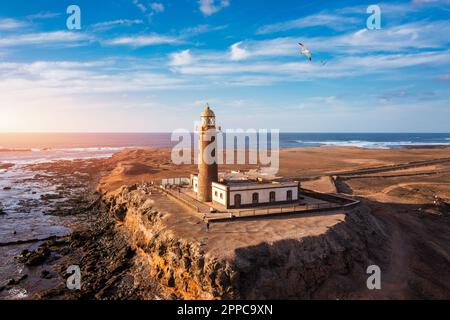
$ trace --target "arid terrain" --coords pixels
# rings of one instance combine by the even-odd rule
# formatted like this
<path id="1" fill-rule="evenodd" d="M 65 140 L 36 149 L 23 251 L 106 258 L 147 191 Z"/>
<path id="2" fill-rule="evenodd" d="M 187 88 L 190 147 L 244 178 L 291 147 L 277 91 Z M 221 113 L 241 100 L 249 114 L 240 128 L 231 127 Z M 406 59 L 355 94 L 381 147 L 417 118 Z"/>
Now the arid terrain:
<path id="1" fill-rule="evenodd" d="M 141 190 L 139 185 L 166 178 L 180 178 L 196 172 L 196 166 L 175 166 L 170 162 L 170 149 L 143 149 L 120 152 L 96 167 L 102 169 L 96 192 L 103 195 L 103 201 L 91 209 L 98 221 L 58 243 L 46 243 L 43 247 L 53 247 L 62 257 L 53 264 L 63 280 L 65 267 L 71 264 L 80 264 L 86 280 L 82 292 L 69 292 L 63 287 L 40 294 L 40 298 L 153 299 L 275 298 L 284 299 L 450 299 L 450 217 L 448 204 L 450 200 L 450 148 L 374 150 L 354 148 L 320 147 L 282 150 L 279 175 L 301 179 L 303 188 L 320 192 L 344 194 L 362 201 L 356 209 L 345 211 L 340 210 L 323 213 L 285 216 L 213 224 L 208 234 L 205 230 L 202 218 L 188 207 L 160 193 Z M 366 267 L 372 264 L 379 265 L 382 271 L 382 290 L 371 291 L 366 288 Z M 238 169 L 230 166 L 220 170 Z"/>
<path id="2" fill-rule="evenodd" d="M 450 263 L 450 218 L 447 205 L 433 205 L 436 196 L 445 202 L 450 203 L 450 148 L 375 150 L 352 148 L 323 147 L 300 149 L 284 149 L 281 153 L 280 175 L 302 179 L 302 187 L 322 192 L 337 192 L 353 196 L 361 200 L 365 215 L 372 217 L 370 221 L 386 239 L 380 248 L 369 248 L 376 255 L 385 257 L 382 291 L 368 291 L 363 284 L 352 284 L 341 276 L 334 289 L 320 289 L 315 292 L 317 297 L 330 297 L 326 290 L 336 290 L 340 284 L 349 283 L 346 297 L 365 298 L 448 298 L 450 294 L 450 274 L 448 270 Z M 207 247 L 216 255 L 234 254 L 236 250 L 266 242 L 272 244 L 283 239 L 296 239 L 325 234 L 327 230 L 345 220 L 345 213 L 335 212 L 334 214 L 234 223 L 214 226 L 215 231 L 208 235 Z M 117 186 L 117 181 L 124 181 L 128 184 L 137 183 L 143 180 L 185 176 L 196 171 L 195 167 L 170 168 L 169 151 L 160 150 L 156 152 L 137 151 L 149 155 L 154 153 L 158 159 L 139 156 L 138 162 L 127 154 L 122 155 L 124 160 L 117 170 L 102 179 L 100 187 L 107 190 Z M 191 224 L 177 216 L 171 220 L 170 228 L 187 237 L 198 236 L 199 227 L 191 228 Z M 145 172 L 146 165 L 154 170 L 151 174 Z"/>

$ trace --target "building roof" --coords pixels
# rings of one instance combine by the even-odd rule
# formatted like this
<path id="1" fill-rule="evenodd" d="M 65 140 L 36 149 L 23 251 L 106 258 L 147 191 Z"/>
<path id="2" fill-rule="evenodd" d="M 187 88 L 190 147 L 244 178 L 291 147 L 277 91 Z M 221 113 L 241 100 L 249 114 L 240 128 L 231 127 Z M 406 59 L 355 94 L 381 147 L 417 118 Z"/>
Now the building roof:
<path id="1" fill-rule="evenodd" d="M 207 104 L 205 108 L 201 114 L 201 117 L 215 117 L 215 113 L 211 110 L 208 104 Z"/>
<path id="2" fill-rule="evenodd" d="M 219 183 L 226 186 L 236 186 L 275 185 L 287 185 L 298 182 L 288 178 L 278 177 L 271 175 L 266 175 L 254 170 L 251 170 L 247 172 L 239 172 L 220 173 L 219 176 L 220 176 Z"/>

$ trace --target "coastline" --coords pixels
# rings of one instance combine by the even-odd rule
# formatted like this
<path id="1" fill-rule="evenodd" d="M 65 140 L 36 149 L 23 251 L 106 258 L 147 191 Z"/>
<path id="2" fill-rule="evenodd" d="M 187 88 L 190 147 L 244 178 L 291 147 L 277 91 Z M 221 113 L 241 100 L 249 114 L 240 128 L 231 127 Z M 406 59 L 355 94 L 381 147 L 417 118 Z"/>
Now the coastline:
<path id="1" fill-rule="evenodd" d="M 170 162 L 170 148 L 146 148 L 121 151 L 114 154 L 111 158 L 52 162 L 30 165 L 35 171 L 48 173 L 37 179 L 50 179 L 54 184 L 59 180 L 50 174 L 56 175 L 65 186 L 65 190 L 72 190 L 76 184 L 86 187 L 82 199 L 72 193 L 71 208 L 54 208 L 53 215 L 73 217 L 75 221 L 69 234 L 30 244 L 18 244 L 14 260 L 22 265 L 22 272 L 11 277 L 6 283 L 1 285 L 0 294 L 2 298 L 11 298 L 11 293 L 15 293 L 12 298 L 31 299 L 179 299 L 178 295 L 168 294 L 159 281 L 142 275 L 149 273 L 148 267 L 129 242 L 121 221 L 117 220 L 105 206 L 105 198 L 123 185 L 134 185 L 150 180 L 156 180 L 175 176 L 183 177 L 196 170 L 195 166 L 173 166 Z M 302 176 L 308 180 L 304 182 L 306 187 L 319 191 L 328 192 L 334 183 L 326 178 L 334 173 L 418 161 L 450 157 L 450 148 L 365 149 L 348 147 L 313 147 L 311 148 L 285 148 L 281 150 L 281 174 L 288 176 Z M 337 192 L 345 192 L 344 184 L 353 191 L 351 195 L 370 199 L 367 205 L 376 212 L 381 205 L 378 201 L 386 198 L 391 203 L 401 203 L 408 199 L 415 206 L 397 208 L 393 211 L 404 210 L 414 212 L 416 204 L 426 204 L 431 202 L 426 188 L 422 193 L 412 181 L 414 188 L 407 192 L 399 186 L 399 195 L 395 188 L 385 194 L 368 194 L 355 180 L 336 181 Z M 400 179 L 413 179 L 402 175 L 416 175 L 422 180 L 428 170 L 446 176 L 444 163 L 441 168 L 435 165 L 423 166 L 417 169 L 406 169 L 395 174 L 397 181 L 391 183 L 391 178 L 371 177 L 373 188 L 382 183 L 405 185 Z M 75 292 L 65 289 L 66 271 L 68 265 L 83 262 L 86 285 L 81 292 Z M 433 181 L 439 181 L 441 176 L 427 178 L 432 187 L 446 188 L 445 184 L 437 185 Z M 75 181 L 68 179 L 76 172 L 86 173 L 85 178 Z M 383 213 L 377 214 L 384 223 L 393 223 Z M 434 189 L 442 195 L 450 194 L 446 189 Z M 429 218 L 432 224 L 436 217 L 433 213 Z M 411 213 L 414 220 L 417 214 Z M 74 202 L 79 207 L 73 208 Z M 24 295 L 21 289 L 27 290 Z"/>

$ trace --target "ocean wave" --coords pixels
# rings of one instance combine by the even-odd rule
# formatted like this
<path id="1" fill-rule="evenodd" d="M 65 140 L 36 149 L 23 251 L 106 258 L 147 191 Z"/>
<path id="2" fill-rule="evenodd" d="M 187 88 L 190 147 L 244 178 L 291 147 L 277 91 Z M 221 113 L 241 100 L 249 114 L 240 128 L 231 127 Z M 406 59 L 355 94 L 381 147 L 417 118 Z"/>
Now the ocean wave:
<path id="1" fill-rule="evenodd" d="M 352 147 L 356 147 L 370 149 L 389 149 L 394 147 L 409 146 L 442 146 L 450 145 L 450 142 L 424 142 L 402 141 L 370 141 L 360 140 L 338 141 L 307 141 L 297 140 L 296 142 L 300 144 L 320 145 L 329 146 Z M 449 138 L 445 140 L 450 140 Z"/>

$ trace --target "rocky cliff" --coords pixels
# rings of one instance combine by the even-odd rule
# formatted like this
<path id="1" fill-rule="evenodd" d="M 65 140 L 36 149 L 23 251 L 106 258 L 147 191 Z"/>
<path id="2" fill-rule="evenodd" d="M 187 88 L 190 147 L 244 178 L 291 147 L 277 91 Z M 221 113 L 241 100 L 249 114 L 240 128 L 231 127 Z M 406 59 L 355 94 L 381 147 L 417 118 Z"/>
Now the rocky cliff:
<path id="1" fill-rule="evenodd" d="M 331 227 L 325 233 L 311 237 L 288 237 L 282 240 L 263 242 L 257 245 L 237 247 L 233 255 L 225 258 L 216 255 L 200 240 L 178 234 L 165 224 L 164 217 L 165 213 L 159 211 L 156 203 L 135 187 L 125 187 L 105 197 L 105 202 L 110 214 L 114 217 L 125 233 L 130 245 L 148 266 L 148 276 L 158 280 L 167 291 L 175 297 L 183 299 L 291 299 L 314 298 L 345 298 L 358 297 L 358 292 L 366 287 L 366 267 L 372 264 L 384 264 L 386 260 L 386 231 L 383 225 L 375 221 L 364 206 L 347 213 L 345 220 Z M 275 225 L 278 220 L 272 220 Z"/>

